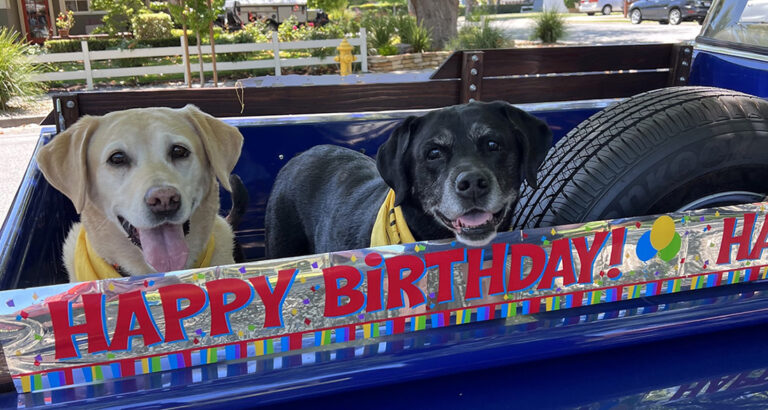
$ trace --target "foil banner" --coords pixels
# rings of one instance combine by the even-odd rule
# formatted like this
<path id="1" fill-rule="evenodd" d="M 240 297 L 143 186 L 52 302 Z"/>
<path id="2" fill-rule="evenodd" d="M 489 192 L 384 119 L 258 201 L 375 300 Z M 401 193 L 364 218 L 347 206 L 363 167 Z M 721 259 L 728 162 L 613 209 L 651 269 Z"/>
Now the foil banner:
<path id="1" fill-rule="evenodd" d="M 768 227 L 764 203 L 657 216 L 616 220 L 502 233 L 487 247 L 467 248 L 455 241 L 431 241 L 153 275 L 0 292 L 0 339 L 10 373 L 19 392 L 42 391 L 194 366 L 365 344 L 388 335 L 501 318 L 512 324 L 524 321 L 529 314 L 765 279 L 767 270 Z"/>

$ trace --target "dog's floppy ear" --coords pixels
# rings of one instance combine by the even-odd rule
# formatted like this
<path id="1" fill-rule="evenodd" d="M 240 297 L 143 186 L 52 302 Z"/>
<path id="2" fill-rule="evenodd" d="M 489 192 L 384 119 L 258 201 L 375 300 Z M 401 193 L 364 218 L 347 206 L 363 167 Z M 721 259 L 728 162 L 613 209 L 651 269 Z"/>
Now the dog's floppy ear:
<path id="1" fill-rule="evenodd" d="M 227 124 L 202 111 L 194 105 L 189 104 L 180 110 L 190 119 L 202 141 L 208 159 L 219 182 L 226 190 L 231 192 L 232 188 L 229 182 L 229 177 L 239 158 L 244 138 L 237 128 Z"/>
<path id="2" fill-rule="evenodd" d="M 37 159 L 38 165 L 45 177 L 51 185 L 66 195 L 73 203 L 78 214 L 82 211 L 85 205 L 88 184 L 87 169 L 87 148 L 91 137 L 98 126 L 99 118 L 86 116 L 79 120 L 68 129 L 54 137 L 52 141 L 43 147 L 38 154 Z"/>
<path id="3" fill-rule="evenodd" d="M 395 206 L 402 204 L 409 195 L 410 187 L 410 182 L 407 173 L 407 161 L 408 163 L 407 151 L 410 144 L 411 135 L 414 131 L 419 120 L 419 117 L 413 116 L 409 116 L 394 130 L 388 139 L 378 150 L 376 158 L 377 168 L 384 181 L 395 191 Z"/>
<path id="4" fill-rule="evenodd" d="M 501 101 L 495 103 L 500 105 L 506 116 L 522 132 L 519 136 L 523 152 L 521 156 L 522 163 L 522 167 L 526 180 L 531 187 L 535 188 L 538 186 L 537 179 L 537 172 L 551 146 L 553 137 L 551 130 L 545 122 L 524 111 L 517 108 L 508 103 Z"/>

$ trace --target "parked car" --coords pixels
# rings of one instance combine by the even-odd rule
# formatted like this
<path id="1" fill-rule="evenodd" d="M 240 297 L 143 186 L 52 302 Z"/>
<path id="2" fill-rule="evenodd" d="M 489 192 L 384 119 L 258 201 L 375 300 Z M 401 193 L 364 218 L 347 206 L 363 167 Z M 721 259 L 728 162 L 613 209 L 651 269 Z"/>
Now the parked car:
<path id="1" fill-rule="evenodd" d="M 596 12 L 600 12 L 604 15 L 608 15 L 615 11 L 619 11 L 623 10 L 623 0 L 581 0 L 579 4 L 579 11 L 591 15 L 595 15 Z"/>
<path id="2" fill-rule="evenodd" d="M 634 24 L 639 24 L 644 20 L 651 20 L 658 21 L 662 24 L 671 24 L 675 25 L 679 24 L 683 21 L 696 21 L 701 25 L 711 5 L 711 0 L 638 0 L 630 5 L 629 12 L 630 21 Z"/>

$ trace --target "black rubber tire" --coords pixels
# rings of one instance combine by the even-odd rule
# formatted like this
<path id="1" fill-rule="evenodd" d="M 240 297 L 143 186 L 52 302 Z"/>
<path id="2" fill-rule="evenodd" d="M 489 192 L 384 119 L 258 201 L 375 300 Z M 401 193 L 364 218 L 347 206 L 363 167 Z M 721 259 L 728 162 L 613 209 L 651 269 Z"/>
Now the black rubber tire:
<path id="1" fill-rule="evenodd" d="M 612 12 L 612 7 L 609 5 L 605 5 L 602 9 L 601 13 L 604 15 L 610 15 Z"/>
<path id="2" fill-rule="evenodd" d="M 768 192 L 768 100 L 733 91 L 706 87 L 673 87 L 639 94 L 595 114 L 568 133 L 548 154 L 538 173 L 539 189 L 533 189 L 524 183 L 512 223 L 515 229 L 560 225 L 598 220 L 663 213 L 677 210 L 697 199 L 714 194 L 733 191 Z"/>
<path id="3" fill-rule="evenodd" d="M 594 16 L 595 14 L 594 12 L 590 12 L 586 14 L 589 16 Z"/>

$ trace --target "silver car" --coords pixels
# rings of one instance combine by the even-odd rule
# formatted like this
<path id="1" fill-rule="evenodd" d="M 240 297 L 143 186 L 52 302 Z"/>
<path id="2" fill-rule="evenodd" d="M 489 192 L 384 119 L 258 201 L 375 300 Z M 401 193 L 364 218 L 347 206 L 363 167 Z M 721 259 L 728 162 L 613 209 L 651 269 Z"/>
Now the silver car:
<path id="1" fill-rule="evenodd" d="M 579 11 L 589 15 L 593 15 L 598 12 L 602 13 L 604 15 L 608 15 L 615 11 L 623 11 L 623 0 L 581 0 L 579 4 Z"/>

